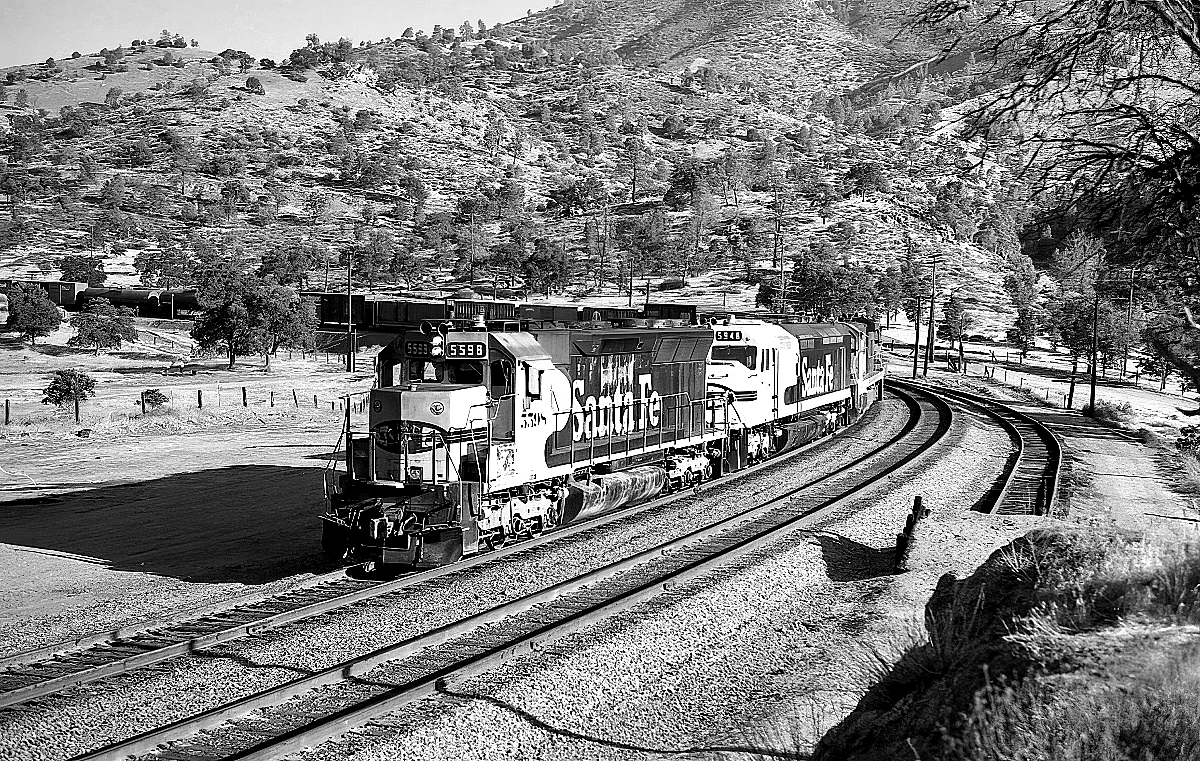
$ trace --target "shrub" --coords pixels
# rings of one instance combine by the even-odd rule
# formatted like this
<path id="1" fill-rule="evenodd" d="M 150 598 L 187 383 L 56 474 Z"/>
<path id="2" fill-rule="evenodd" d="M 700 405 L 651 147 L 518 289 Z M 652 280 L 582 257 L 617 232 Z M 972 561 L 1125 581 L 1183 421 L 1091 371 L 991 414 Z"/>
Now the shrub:
<path id="1" fill-rule="evenodd" d="M 246 85 L 246 89 L 252 93 L 260 95 L 265 95 L 265 89 L 261 81 L 258 77 L 252 76 L 247 79 Z"/>
<path id="2" fill-rule="evenodd" d="M 1180 430 L 1180 434 L 1175 444 L 1178 452 L 1195 455 L 1200 455 L 1200 426 L 1185 426 Z"/>
<path id="3" fill-rule="evenodd" d="M 77 401 L 82 401 L 95 395 L 95 381 L 85 373 L 74 369 L 55 371 L 50 383 L 44 390 L 45 397 L 41 403 L 60 406 Z"/>
<path id="4" fill-rule="evenodd" d="M 145 405 L 149 408 L 156 409 L 167 403 L 169 399 L 165 394 L 158 389 L 149 389 L 142 392 L 140 401 L 144 401 Z"/>
<path id="5" fill-rule="evenodd" d="M 1135 418 L 1133 408 L 1129 402 L 1113 402 L 1105 400 L 1098 400 L 1093 411 L 1090 405 L 1086 405 L 1083 410 L 1084 414 L 1106 422 L 1115 423 L 1122 423 L 1129 422 Z"/>

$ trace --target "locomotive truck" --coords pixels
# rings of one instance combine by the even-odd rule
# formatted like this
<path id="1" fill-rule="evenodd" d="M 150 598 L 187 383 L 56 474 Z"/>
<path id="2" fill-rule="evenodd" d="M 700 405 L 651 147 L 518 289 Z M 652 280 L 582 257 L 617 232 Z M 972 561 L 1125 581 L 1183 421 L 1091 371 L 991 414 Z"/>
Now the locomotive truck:
<path id="1" fill-rule="evenodd" d="M 426 321 L 400 333 L 377 357 L 375 387 L 368 393 L 368 432 L 356 437 L 346 419 L 346 471 L 331 491 L 323 521 L 323 548 L 333 557 L 380 566 L 432 567 L 730 472 L 811 440 L 859 418 L 881 393 L 883 373 L 876 326 L 866 321 L 831 324 L 782 324 L 732 317 L 685 325 L 685 320 L 547 321 L 512 319 L 488 321 L 482 309 L 474 318 Z"/>

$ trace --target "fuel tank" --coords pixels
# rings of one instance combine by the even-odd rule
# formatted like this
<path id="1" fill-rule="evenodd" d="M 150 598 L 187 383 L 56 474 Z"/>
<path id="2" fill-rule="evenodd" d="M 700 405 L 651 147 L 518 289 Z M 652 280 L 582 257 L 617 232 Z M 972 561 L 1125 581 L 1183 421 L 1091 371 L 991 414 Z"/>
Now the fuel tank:
<path id="1" fill-rule="evenodd" d="M 595 476 L 587 482 L 572 482 L 568 484 L 568 494 L 565 502 L 563 523 L 594 517 L 619 507 L 655 497 L 662 493 L 666 485 L 666 473 L 661 465 L 646 465 L 608 474 Z"/>

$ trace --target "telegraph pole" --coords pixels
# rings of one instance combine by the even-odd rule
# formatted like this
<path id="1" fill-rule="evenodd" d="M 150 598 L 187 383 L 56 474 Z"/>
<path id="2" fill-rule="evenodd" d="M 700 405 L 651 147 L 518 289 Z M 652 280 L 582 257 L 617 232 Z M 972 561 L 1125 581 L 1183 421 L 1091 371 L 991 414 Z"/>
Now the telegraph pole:
<path id="1" fill-rule="evenodd" d="M 929 307 L 929 317 L 927 331 L 928 332 L 922 373 L 922 376 L 927 376 L 931 356 L 934 349 L 935 327 L 936 286 L 937 268 L 937 259 L 936 256 L 933 260 L 931 283 L 931 295 Z"/>
<path id="2" fill-rule="evenodd" d="M 915 315 L 915 329 L 912 377 L 915 381 L 918 375 L 918 360 L 920 352 L 920 334 L 922 305 L 920 296 L 918 294 L 916 308 L 914 311 Z"/>
<path id="3" fill-rule="evenodd" d="M 347 282 L 346 286 L 347 300 L 347 353 L 346 372 L 354 372 L 355 368 L 353 321 L 352 282 L 352 254 L 347 250 Z"/>
<path id="4" fill-rule="evenodd" d="M 1090 388 L 1089 415 L 1095 418 L 1095 412 L 1097 377 L 1098 337 L 1098 314 L 1099 294 L 1097 290 L 1095 294 L 1092 327 L 1092 337 L 1090 357 L 1091 365 Z"/>

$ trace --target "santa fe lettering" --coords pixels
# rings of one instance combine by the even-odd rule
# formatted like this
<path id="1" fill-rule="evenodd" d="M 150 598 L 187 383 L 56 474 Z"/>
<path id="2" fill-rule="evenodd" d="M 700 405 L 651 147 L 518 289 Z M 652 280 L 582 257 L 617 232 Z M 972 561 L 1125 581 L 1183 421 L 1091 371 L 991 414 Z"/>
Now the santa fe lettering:
<path id="1" fill-rule="evenodd" d="M 581 379 L 575 380 L 572 385 L 573 396 L 572 400 L 573 440 L 578 441 L 611 435 L 621 435 L 659 426 L 661 421 L 661 395 L 652 389 L 651 374 L 638 375 L 638 397 L 632 391 L 598 397 L 590 395 L 585 398 L 585 382 Z"/>

